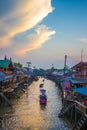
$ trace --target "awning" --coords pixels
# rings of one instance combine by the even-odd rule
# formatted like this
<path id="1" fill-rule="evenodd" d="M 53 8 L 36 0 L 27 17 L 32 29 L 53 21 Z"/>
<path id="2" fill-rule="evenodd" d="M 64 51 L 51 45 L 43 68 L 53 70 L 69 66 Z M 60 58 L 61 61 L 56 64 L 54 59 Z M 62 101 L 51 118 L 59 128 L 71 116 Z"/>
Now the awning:
<path id="1" fill-rule="evenodd" d="M 1 72 L 0 73 L 0 81 L 4 81 L 5 79 L 5 73 Z"/>
<path id="2" fill-rule="evenodd" d="M 87 84 L 87 80 L 75 80 L 71 79 L 71 81 L 70 79 L 71 83 L 76 84 Z"/>
<path id="3" fill-rule="evenodd" d="M 4 78 L 0 78 L 0 82 L 6 80 Z"/>
<path id="4" fill-rule="evenodd" d="M 73 89 L 74 91 L 81 94 L 82 95 L 87 96 L 87 87 L 80 87 L 82 88 L 77 88 Z"/>

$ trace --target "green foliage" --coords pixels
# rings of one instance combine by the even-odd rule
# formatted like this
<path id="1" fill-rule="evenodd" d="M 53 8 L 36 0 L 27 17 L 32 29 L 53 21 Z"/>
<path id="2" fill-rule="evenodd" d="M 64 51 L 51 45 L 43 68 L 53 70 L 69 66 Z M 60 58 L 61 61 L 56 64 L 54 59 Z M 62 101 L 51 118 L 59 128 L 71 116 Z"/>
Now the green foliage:
<path id="1" fill-rule="evenodd" d="M 39 69 L 43 72 L 45 70 L 42 68 Z"/>
<path id="2" fill-rule="evenodd" d="M 21 95 L 18 93 L 16 94 L 16 98 L 20 98 Z"/>
<path id="3" fill-rule="evenodd" d="M 22 64 L 18 62 L 19 63 L 14 63 L 15 66 L 19 68 L 22 68 Z"/>

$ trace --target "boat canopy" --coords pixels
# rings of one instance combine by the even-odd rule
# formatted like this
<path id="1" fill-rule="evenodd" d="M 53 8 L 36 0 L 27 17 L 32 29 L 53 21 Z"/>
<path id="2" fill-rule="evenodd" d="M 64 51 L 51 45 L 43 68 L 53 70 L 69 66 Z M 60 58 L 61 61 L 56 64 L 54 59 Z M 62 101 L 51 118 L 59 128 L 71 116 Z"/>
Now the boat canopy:
<path id="1" fill-rule="evenodd" d="M 42 95 L 45 95 L 46 91 L 45 89 L 41 89 L 40 91 Z"/>
<path id="2" fill-rule="evenodd" d="M 82 95 L 87 96 L 87 86 L 85 87 L 77 88 L 73 89 L 74 91 L 81 94 Z"/>

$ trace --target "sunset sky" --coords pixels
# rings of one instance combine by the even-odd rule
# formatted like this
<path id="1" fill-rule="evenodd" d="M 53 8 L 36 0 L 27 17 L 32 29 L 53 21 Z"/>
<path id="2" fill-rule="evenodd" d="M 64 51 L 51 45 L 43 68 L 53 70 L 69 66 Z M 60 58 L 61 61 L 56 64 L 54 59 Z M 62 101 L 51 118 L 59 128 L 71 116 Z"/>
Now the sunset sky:
<path id="1" fill-rule="evenodd" d="M 81 50 L 83 50 L 83 61 L 87 61 L 87 0 L 0 0 L 0 59 L 2 59 L 5 55 L 9 58 L 11 57 L 14 62 L 19 62 L 26 66 L 26 62 L 31 62 L 33 67 L 34 66 L 38 68 L 48 68 L 52 67 L 52 63 L 53 64 L 55 68 L 60 68 L 64 67 L 64 56 L 67 55 L 67 63 L 70 67 L 77 63 L 81 61 Z"/>

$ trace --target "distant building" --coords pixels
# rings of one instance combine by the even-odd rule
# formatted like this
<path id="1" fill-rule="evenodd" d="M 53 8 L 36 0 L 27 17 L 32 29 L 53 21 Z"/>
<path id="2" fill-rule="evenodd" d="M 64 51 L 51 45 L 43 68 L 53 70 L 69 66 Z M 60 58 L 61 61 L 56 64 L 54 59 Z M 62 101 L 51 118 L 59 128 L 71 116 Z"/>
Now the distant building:
<path id="1" fill-rule="evenodd" d="M 6 59 L 6 56 L 4 60 L 0 60 L 0 71 L 5 73 L 6 74 L 12 74 L 14 71 L 14 67 L 12 61 L 8 59 Z"/>
<path id="2" fill-rule="evenodd" d="M 73 78 L 76 78 L 87 79 L 87 62 L 79 62 L 79 63 L 72 67 L 72 69 L 74 73 L 73 74 Z"/>
<path id="3" fill-rule="evenodd" d="M 34 69 L 33 72 L 35 75 L 39 76 L 43 76 L 44 74 L 42 70 L 38 69 Z"/>

